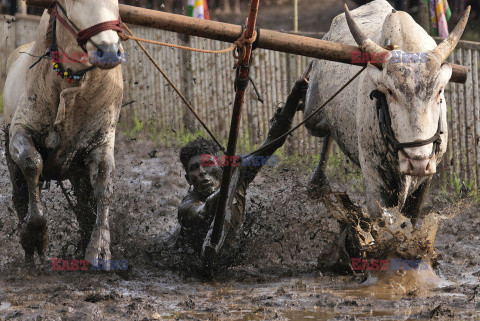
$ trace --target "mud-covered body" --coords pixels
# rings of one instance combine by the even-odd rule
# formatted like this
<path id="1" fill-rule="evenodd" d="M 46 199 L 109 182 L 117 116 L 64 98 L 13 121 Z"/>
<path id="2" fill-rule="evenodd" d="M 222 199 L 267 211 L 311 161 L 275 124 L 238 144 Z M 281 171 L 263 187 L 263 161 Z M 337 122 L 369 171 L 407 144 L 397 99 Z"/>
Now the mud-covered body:
<path id="1" fill-rule="evenodd" d="M 36 41 L 16 49 L 9 58 L 9 68 L 4 91 L 5 123 L 8 133 L 6 152 L 13 189 L 13 201 L 22 225 L 21 240 L 28 263 L 33 263 L 33 249 L 43 256 L 46 245 L 46 217 L 41 203 L 40 182 L 52 180 L 71 180 L 77 200 L 76 214 L 80 224 L 82 239 L 77 250 L 81 256 L 86 255 L 90 262 L 100 259 L 108 260 L 110 256 L 109 247 L 108 209 L 113 191 L 112 178 L 115 166 L 114 157 L 115 129 L 118 121 L 123 92 L 123 81 L 121 67 L 117 63 L 110 69 L 95 69 L 88 71 L 78 83 L 68 82 L 53 70 L 50 60 L 45 59 L 30 68 L 47 49 L 46 33 L 52 17 L 45 11 L 39 26 Z M 55 38 L 61 52 L 81 52 L 74 38 L 59 22 L 56 27 Z M 118 36 L 110 30 L 113 34 L 95 36 L 98 43 L 104 44 L 108 41 L 119 42 Z M 75 71 L 86 69 L 85 64 L 65 62 L 64 67 Z M 113 2 L 107 5 L 118 14 L 118 5 Z M 77 4 L 62 1 L 62 5 L 68 8 Z"/>
<path id="2" fill-rule="evenodd" d="M 364 71 L 330 103 L 306 124 L 308 131 L 313 135 L 321 137 L 331 136 L 352 162 L 361 167 L 364 180 L 368 210 L 374 216 L 380 215 L 380 207 L 391 207 L 401 204 L 410 216 L 416 216 L 432 175 L 446 150 L 447 142 L 446 104 L 442 92 L 436 96 L 431 91 L 436 89 L 452 71 L 448 65 L 442 65 L 438 71 L 428 63 L 393 63 L 389 60 L 381 71 L 371 65 Z M 407 53 L 427 53 L 436 48 L 436 43 L 408 14 L 394 10 L 386 0 L 376 0 L 351 12 L 355 21 L 368 38 L 381 46 L 389 44 L 399 46 L 395 50 Z M 390 91 L 390 87 L 402 97 L 395 99 L 387 97 L 389 105 L 393 131 L 400 142 L 410 142 L 430 139 L 437 131 L 441 112 L 444 131 L 441 135 L 442 142 L 435 155 L 427 160 L 432 162 L 432 170 L 418 175 L 405 175 L 399 160 L 404 156 L 389 153 L 378 123 L 376 100 L 371 100 L 370 94 L 373 90 Z M 361 67 L 321 60 L 314 61 L 305 112 L 305 117 L 334 94 L 337 90 L 357 73 Z M 324 39 L 352 45 L 356 44 L 345 18 L 345 13 L 336 17 Z M 432 152 L 434 144 L 427 144 L 416 148 L 405 148 L 413 159 L 427 159 Z"/>

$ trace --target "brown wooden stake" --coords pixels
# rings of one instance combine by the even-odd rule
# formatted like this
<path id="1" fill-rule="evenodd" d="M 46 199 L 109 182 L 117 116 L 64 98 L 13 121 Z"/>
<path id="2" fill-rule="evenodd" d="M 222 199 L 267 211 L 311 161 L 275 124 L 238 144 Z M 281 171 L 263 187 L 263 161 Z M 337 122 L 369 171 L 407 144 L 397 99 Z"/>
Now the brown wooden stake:
<path id="1" fill-rule="evenodd" d="M 206 20 L 126 5 L 119 5 L 122 22 L 195 36 L 233 43 L 241 36 L 241 26 L 214 21 Z M 334 42 L 264 29 L 262 29 L 258 44 L 258 48 L 260 48 L 321 59 L 351 64 L 353 52 L 361 51 L 358 47 Z M 466 67 L 461 65 L 451 64 L 452 68 L 452 77 L 449 81 L 460 83 L 465 83 L 468 71 Z M 27 0 L 27 5 L 47 8 L 55 1 L 51 0 Z M 365 66 L 365 64 L 360 63 L 355 65 Z"/>

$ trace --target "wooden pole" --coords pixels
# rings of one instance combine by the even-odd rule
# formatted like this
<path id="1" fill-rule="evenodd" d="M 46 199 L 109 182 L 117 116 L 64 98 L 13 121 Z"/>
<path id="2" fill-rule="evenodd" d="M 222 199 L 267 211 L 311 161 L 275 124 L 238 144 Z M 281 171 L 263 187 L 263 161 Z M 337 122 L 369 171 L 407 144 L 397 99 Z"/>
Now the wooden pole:
<path id="1" fill-rule="evenodd" d="M 293 0 L 294 2 L 294 21 L 293 30 L 296 32 L 298 32 L 298 0 Z"/>
<path id="2" fill-rule="evenodd" d="M 241 33 L 241 26 L 219 22 L 206 20 L 142 8 L 125 5 L 119 5 L 122 22 L 143 26 L 222 41 L 232 43 L 240 37 Z M 282 52 L 344 63 L 352 64 L 352 53 L 361 50 L 356 46 L 348 45 L 329 41 L 285 33 L 264 29 L 260 31 L 260 38 L 258 44 L 259 48 L 267 49 Z M 452 64 L 453 73 L 450 81 L 460 83 L 465 83 L 468 71 L 466 67 L 460 65 Z M 47 0 L 27 0 L 27 5 L 47 8 L 55 1 Z M 358 65 L 362 66 L 366 64 L 358 63 Z"/>
<path id="3" fill-rule="evenodd" d="M 232 162 L 229 162 L 228 166 L 224 167 L 218 200 L 215 214 L 215 218 L 212 232 L 209 244 L 205 247 L 202 260 L 204 273 L 211 275 L 216 266 L 218 253 L 217 252 L 217 246 L 221 238 L 224 227 L 225 215 L 230 182 L 233 170 Z M 246 49 L 245 56 L 239 67 L 238 74 L 236 81 L 236 91 L 231 122 L 226 155 L 229 160 L 236 154 L 236 148 L 245 93 L 248 83 L 250 68 L 250 62 L 252 50 L 252 46 L 247 44 Z M 250 9 L 245 32 L 245 39 L 250 39 L 254 36 L 259 3 L 260 0 L 251 0 Z"/>

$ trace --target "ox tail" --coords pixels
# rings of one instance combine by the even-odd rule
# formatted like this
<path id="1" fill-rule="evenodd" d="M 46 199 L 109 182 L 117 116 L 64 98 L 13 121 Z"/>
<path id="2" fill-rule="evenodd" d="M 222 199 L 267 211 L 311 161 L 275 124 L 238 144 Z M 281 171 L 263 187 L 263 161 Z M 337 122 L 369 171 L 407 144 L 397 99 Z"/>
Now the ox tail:
<path id="1" fill-rule="evenodd" d="M 310 76 L 310 73 L 312 69 L 313 64 L 313 60 L 311 60 L 305 69 L 302 75 L 302 77 L 308 80 Z"/>
<path id="2" fill-rule="evenodd" d="M 313 60 L 311 60 L 307 66 L 302 74 L 302 78 L 305 78 L 308 82 L 310 75 L 310 73 L 312 69 L 313 64 Z M 299 104 L 298 103 L 297 111 L 301 111 L 304 112 L 306 100 L 306 99 L 305 95 L 301 100 Z"/>
<path id="3" fill-rule="evenodd" d="M 6 157 L 10 157 L 9 146 L 9 129 L 10 125 L 5 125 L 3 129 L 3 130 L 5 137 L 5 151 Z"/>

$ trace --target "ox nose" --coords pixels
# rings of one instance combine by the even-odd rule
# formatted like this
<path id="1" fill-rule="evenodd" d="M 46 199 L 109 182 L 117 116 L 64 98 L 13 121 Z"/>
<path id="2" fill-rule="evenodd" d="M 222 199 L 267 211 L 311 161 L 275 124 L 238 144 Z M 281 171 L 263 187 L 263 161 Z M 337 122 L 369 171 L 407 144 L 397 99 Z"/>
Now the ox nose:
<path id="1" fill-rule="evenodd" d="M 400 159 L 400 169 L 401 173 L 405 175 L 416 176 L 425 176 L 434 174 L 436 171 L 435 157 L 431 158 L 408 158 Z"/>
<path id="2" fill-rule="evenodd" d="M 102 44 L 98 45 L 98 51 L 94 52 L 90 57 L 90 63 L 97 66 L 102 69 L 108 69 L 113 68 L 121 63 L 123 59 L 123 54 L 120 48 L 120 44 L 119 42 L 115 44 Z"/>
<path id="3" fill-rule="evenodd" d="M 436 173 L 436 158 L 435 154 L 426 156 L 427 148 L 423 152 L 416 150 L 408 149 L 404 150 L 407 152 L 409 157 L 405 156 L 400 150 L 398 153 L 398 157 L 400 170 L 401 174 L 405 175 L 416 176 L 427 176 Z"/>
<path id="4" fill-rule="evenodd" d="M 408 161 L 408 174 L 406 175 L 417 176 L 424 176 L 434 174 L 436 170 L 433 168 L 432 164 L 432 160 L 427 158 L 417 159 L 413 159 L 409 158 Z"/>

